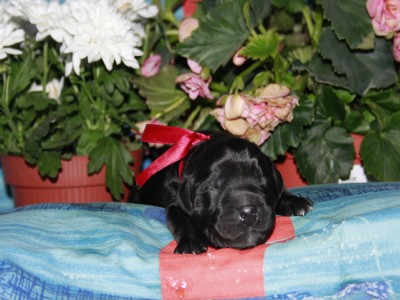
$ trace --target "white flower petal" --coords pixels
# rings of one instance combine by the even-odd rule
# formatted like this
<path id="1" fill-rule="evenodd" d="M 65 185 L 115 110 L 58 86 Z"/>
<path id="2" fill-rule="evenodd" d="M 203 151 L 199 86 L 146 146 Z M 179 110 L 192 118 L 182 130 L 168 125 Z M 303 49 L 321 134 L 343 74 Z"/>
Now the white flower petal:
<path id="1" fill-rule="evenodd" d="M 72 61 L 74 72 L 78 75 L 80 75 L 80 63 L 81 61 L 79 55 L 75 53 L 75 55 L 74 53 L 72 57 Z"/>
<path id="2" fill-rule="evenodd" d="M 0 59 L 3 59 L 7 57 L 7 54 L 16 55 L 22 54 L 22 51 L 18 49 L 11 48 L 8 46 L 11 46 L 15 44 L 23 42 L 25 33 L 24 31 L 20 29 L 16 29 L 14 25 L 12 24 L 0 24 Z"/>
<path id="3" fill-rule="evenodd" d="M 68 60 L 65 66 L 65 76 L 67 77 L 72 73 L 73 65 L 71 59 L 69 62 Z"/>
<path id="4" fill-rule="evenodd" d="M 142 17 L 147 18 L 151 18 L 156 16 L 158 12 L 158 10 L 157 6 L 153 5 L 151 5 L 139 11 L 138 10 L 138 14 Z"/>

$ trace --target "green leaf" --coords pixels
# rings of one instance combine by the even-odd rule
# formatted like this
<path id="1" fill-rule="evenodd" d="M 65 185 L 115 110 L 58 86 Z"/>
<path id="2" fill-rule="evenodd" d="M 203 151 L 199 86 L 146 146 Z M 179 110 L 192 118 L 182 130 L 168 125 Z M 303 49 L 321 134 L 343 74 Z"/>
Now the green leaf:
<path id="1" fill-rule="evenodd" d="M 373 102 L 377 105 L 391 114 L 395 111 L 399 111 L 400 109 L 400 94 L 399 94 L 397 89 L 395 88 L 396 89 L 384 90 L 368 94 L 365 98 Z"/>
<path id="2" fill-rule="evenodd" d="M 291 13 L 299 13 L 302 11 L 303 7 L 307 5 L 305 0 L 272 0 L 272 4 L 277 7 L 286 9 Z"/>
<path id="3" fill-rule="evenodd" d="M 254 77 L 252 81 L 253 85 L 257 88 L 266 85 L 271 80 L 273 79 L 273 76 L 271 72 L 270 71 L 267 71 L 263 72 L 258 72 Z"/>
<path id="4" fill-rule="evenodd" d="M 241 52 L 242 55 L 247 56 L 255 60 L 258 59 L 263 60 L 269 57 L 275 58 L 278 53 L 279 45 L 283 39 L 279 35 L 272 31 L 268 31 L 268 32 L 262 35 L 257 35 L 250 38 L 248 43 L 244 49 Z"/>
<path id="5" fill-rule="evenodd" d="M 118 90 L 122 92 L 123 93 L 129 93 L 130 89 L 130 86 L 128 78 L 130 78 L 129 77 L 126 71 L 122 70 L 115 69 L 112 73 L 111 79 L 116 86 Z"/>
<path id="6" fill-rule="evenodd" d="M 157 75 L 147 78 L 142 77 L 135 80 L 135 82 L 139 87 L 139 93 L 146 98 L 146 102 L 153 116 L 161 113 L 171 120 L 182 115 L 184 111 L 190 107 L 190 103 L 185 93 L 181 90 L 177 88 L 175 80 L 178 75 L 177 69 L 170 65 L 163 67 Z"/>
<path id="7" fill-rule="evenodd" d="M 124 191 L 123 186 L 123 181 L 129 185 L 133 185 L 133 175 L 128 163 L 132 162 L 132 157 L 127 149 L 116 139 L 110 137 L 106 137 L 99 140 L 95 148 L 90 152 L 89 156 L 88 173 L 91 174 L 99 172 L 104 165 L 106 166 L 106 185 L 115 199 L 119 200 Z"/>
<path id="8" fill-rule="evenodd" d="M 307 46 L 303 47 L 299 47 L 294 49 L 288 53 L 288 59 L 291 61 L 298 60 L 302 63 L 304 64 L 308 63 L 311 59 L 315 52 L 315 50 L 310 46 Z"/>
<path id="9" fill-rule="evenodd" d="M 80 136 L 80 131 L 78 130 L 75 131 L 70 133 L 63 130 L 62 132 L 57 132 L 51 135 L 50 139 L 48 140 L 43 141 L 41 144 L 42 149 L 47 150 L 61 150 L 65 147 L 67 147 L 74 143 Z"/>
<path id="10" fill-rule="evenodd" d="M 243 77 L 241 76 L 237 76 L 234 80 L 231 86 L 231 92 L 238 90 L 242 90 L 243 89 L 245 84 L 244 83 Z"/>
<path id="11" fill-rule="evenodd" d="M 213 8 L 226 1 L 228 0 L 203 0 L 198 2 L 198 5 L 200 5 L 201 9 L 204 14 L 207 14 L 208 11 Z"/>
<path id="12" fill-rule="evenodd" d="M 55 99 L 51 99 L 44 95 L 40 92 L 33 92 L 35 93 L 30 93 L 26 94 L 27 102 L 31 104 L 37 112 L 38 111 L 43 111 L 47 109 L 51 109 L 49 107 L 53 106 L 53 107 L 57 106 L 57 103 Z"/>
<path id="13" fill-rule="evenodd" d="M 37 168 L 38 166 L 39 173 L 43 178 L 48 177 L 54 179 L 58 176 L 59 170 L 61 170 L 61 159 L 59 154 L 55 152 L 42 152 L 37 163 Z"/>
<path id="14" fill-rule="evenodd" d="M 334 1 L 328 0 L 321 0 L 321 4 L 324 10 L 325 17 L 331 21 L 332 26 L 340 40 L 344 39 L 351 49 L 363 49 L 365 50 L 374 48 L 375 36 L 372 26 L 371 18 L 368 16 L 366 7 L 365 0 L 338 0 Z"/>
<path id="15" fill-rule="evenodd" d="M 348 82 L 345 76 L 335 73 L 331 64 L 327 60 L 323 60 L 319 53 L 315 53 L 312 58 L 308 65 L 301 64 L 298 60 L 293 62 L 293 66 L 294 70 L 300 71 L 304 70 L 308 71 L 311 76 L 314 77 L 315 81 L 340 87 L 347 88 Z"/>
<path id="16" fill-rule="evenodd" d="M 93 130 L 85 129 L 80 135 L 77 145 L 76 151 L 78 155 L 87 155 L 96 147 L 97 143 L 100 139 L 104 137 L 104 133 L 101 131 L 97 130 Z"/>
<path id="17" fill-rule="evenodd" d="M 355 111 L 350 111 L 347 115 L 345 121 L 344 119 L 343 125 L 348 131 L 354 133 L 363 134 L 367 133 L 370 129 L 370 124 L 367 120 L 364 115 L 359 112 Z"/>
<path id="18" fill-rule="evenodd" d="M 313 126 L 306 130 L 305 136 L 299 147 L 295 150 L 295 157 L 297 165 L 301 173 L 307 180 L 311 184 L 336 183 L 341 178 L 347 178 L 353 165 L 353 161 L 355 154 L 352 137 L 347 133 L 345 129 L 338 127 L 331 127 L 329 122 L 317 121 Z"/>
<path id="19" fill-rule="evenodd" d="M 363 98 L 363 102 L 367 105 L 369 110 L 376 118 L 379 123 L 380 127 L 384 127 L 390 120 L 394 112 L 400 111 L 400 96 L 398 93 L 397 88 L 393 90 L 387 90 L 370 93 L 365 97 Z"/>
<path id="20" fill-rule="evenodd" d="M 399 181 L 400 179 L 400 112 L 396 112 L 392 116 L 390 121 L 380 132 L 376 131 L 365 136 L 361 145 L 361 155 L 365 169 L 368 174 L 371 174 L 381 181 Z"/>
<path id="21" fill-rule="evenodd" d="M 366 8 L 366 0 L 334 0 L 336 1 L 328 0 L 320 0 L 325 13 L 325 17 L 331 21 L 332 26 L 340 40 L 345 40 L 351 49 L 373 49 L 375 40 L 375 35 L 372 26 L 371 18 L 368 16 Z"/>
<path id="22" fill-rule="evenodd" d="M 35 68 L 31 68 L 34 62 L 31 55 L 22 55 L 22 64 L 19 62 L 15 62 L 11 64 L 10 75 L 12 79 L 9 89 L 9 99 L 13 99 L 17 94 L 27 88 L 32 83 L 32 79 L 37 75 Z"/>
<path id="23" fill-rule="evenodd" d="M 293 120 L 289 123 L 284 123 L 278 126 L 272 134 L 265 143 L 261 146 L 261 150 L 268 156 L 274 160 L 278 157 L 276 156 L 285 154 L 289 147 L 297 148 L 304 135 L 304 126 L 312 124 L 313 118 L 313 103 L 310 98 L 302 97 L 300 100 L 300 105 L 294 109 L 293 114 Z"/>
<path id="24" fill-rule="evenodd" d="M 335 92 L 331 88 L 327 86 L 323 86 L 320 94 L 317 99 L 316 106 L 316 118 L 322 120 L 327 120 L 329 119 L 333 121 L 343 121 L 346 117 L 346 112 L 344 104 L 337 96 Z"/>
<path id="25" fill-rule="evenodd" d="M 264 19 L 270 15 L 271 7 L 271 0 L 251 0 L 250 3 L 252 13 L 253 17 L 253 26 L 257 26 L 258 24 L 263 22 Z"/>
<path id="26" fill-rule="evenodd" d="M 115 90 L 113 94 L 112 100 L 112 104 L 116 107 L 118 107 L 122 105 L 125 99 L 121 92 L 119 90 Z"/>
<path id="27" fill-rule="evenodd" d="M 243 14 L 243 7 L 246 0 L 231 0 L 223 3 L 209 10 L 206 16 L 200 20 L 200 25 L 184 42 L 177 45 L 176 52 L 184 57 L 188 57 L 196 61 L 203 66 L 209 67 L 213 72 L 219 67 L 226 64 L 240 47 L 249 35 L 249 31 L 246 25 Z"/>
<path id="28" fill-rule="evenodd" d="M 372 51 L 353 51 L 347 46 L 345 42 L 339 41 L 335 34 L 332 30 L 326 29 L 322 34 L 320 40 L 320 52 L 323 58 L 331 60 L 336 73 L 345 75 L 348 81 L 348 87 L 350 91 L 362 95 L 372 88 L 385 88 L 395 83 L 397 79 L 390 42 L 382 38 L 376 39 L 376 48 Z"/>
<path id="29" fill-rule="evenodd" d="M 163 67 L 157 75 L 147 78 L 142 77 L 135 79 L 135 83 L 139 86 L 139 92 L 142 96 L 146 98 L 150 110 L 158 112 L 164 110 L 168 108 L 174 103 L 181 98 L 185 97 L 185 93 L 181 90 L 177 89 L 175 80 L 179 73 L 176 68 L 170 65 Z"/>

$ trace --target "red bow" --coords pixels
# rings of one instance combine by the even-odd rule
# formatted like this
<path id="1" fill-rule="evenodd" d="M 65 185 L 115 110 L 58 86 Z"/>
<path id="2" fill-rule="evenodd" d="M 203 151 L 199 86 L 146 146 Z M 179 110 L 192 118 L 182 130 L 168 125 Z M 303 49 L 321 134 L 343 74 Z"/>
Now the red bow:
<path id="1" fill-rule="evenodd" d="M 142 141 L 145 142 L 163 144 L 173 144 L 172 147 L 155 160 L 144 170 L 136 176 L 136 184 L 141 187 L 150 177 L 162 169 L 178 161 L 182 161 L 179 165 L 179 175 L 180 179 L 183 168 L 182 160 L 197 143 L 210 139 L 210 136 L 195 132 L 185 129 L 176 127 L 153 124 L 148 124 L 145 129 L 142 136 Z"/>

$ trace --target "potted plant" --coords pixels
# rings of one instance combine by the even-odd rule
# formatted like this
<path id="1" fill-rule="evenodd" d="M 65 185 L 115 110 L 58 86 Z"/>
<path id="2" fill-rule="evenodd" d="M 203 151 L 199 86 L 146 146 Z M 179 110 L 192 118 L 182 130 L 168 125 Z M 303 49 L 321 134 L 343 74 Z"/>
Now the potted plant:
<path id="1" fill-rule="evenodd" d="M 395 35 L 400 25 L 397 20 L 395 27 L 379 31 L 385 24 L 377 24 L 382 13 L 398 17 L 399 11 L 383 11 L 391 8 L 384 0 L 330 1 L 276 0 L 200 1 L 193 16 L 177 20 L 174 13 L 180 2 L 171 0 L 159 5 L 160 12 L 156 23 L 146 25 L 146 31 L 151 33 L 145 52 L 144 64 L 149 72 L 135 81 L 140 94 L 147 102 L 153 118 L 160 122 L 192 129 L 224 129 L 256 142 L 267 155 L 276 160 L 287 154 L 293 155 L 298 169 L 309 184 L 334 182 L 349 177 L 355 155 L 354 137 L 362 136 L 361 157 L 366 172 L 377 180 L 386 181 L 400 180 L 400 154 L 400 98 L 398 91 L 397 64 L 400 38 Z"/>
<path id="2" fill-rule="evenodd" d="M 145 39 L 144 24 L 157 14 L 157 8 L 143 1 L 129 2 L 125 1 L 89 0 L 85 1 L 69 0 L 62 4 L 57 1 L 24 1 L 0 2 L 0 71 L 2 79 L 0 83 L 0 151 L 2 155 L 4 168 L 10 164 L 3 161 L 11 155 L 23 157 L 25 165 L 37 167 L 39 179 L 35 180 L 51 186 L 62 177 L 68 177 L 65 173 L 66 163 L 80 157 L 85 163 L 82 173 L 99 177 L 99 171 L 106 184 L 110 199 L 122 199 L 125 184 L 132 185 L 133 179 L 131 151 L 140 148 L 131 131 L 137 122 L 147 119 L 147 106 L 132 87 L 132 79 L 139 70 L 142 43 Z M 81 197 L 75 196 L 59 201 L 76 201 Z M 29 177 L 22 169 L 16 177 Z M 140 152 L 134 163 L 140 168 Z M 91 201 L 106 201 L 95 196 Z M 73 175 L 80 187 L 83 183 Z M 89 200 L 83 196 L 83 201 Z"/>

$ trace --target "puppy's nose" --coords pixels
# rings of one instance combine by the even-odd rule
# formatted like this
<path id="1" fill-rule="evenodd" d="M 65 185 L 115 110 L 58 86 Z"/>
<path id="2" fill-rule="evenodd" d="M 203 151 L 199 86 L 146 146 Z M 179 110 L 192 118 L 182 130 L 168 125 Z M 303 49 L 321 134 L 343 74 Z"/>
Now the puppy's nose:
<path id="1" fill-rule="evenodd" d="M 257 213 L 257 208 L 254 206 L 245 206 L 241 208 L 240 211 L 239 215 L 241 222 L 249 226 L 253 226 L 256 223 L 258 218 Z"/>

